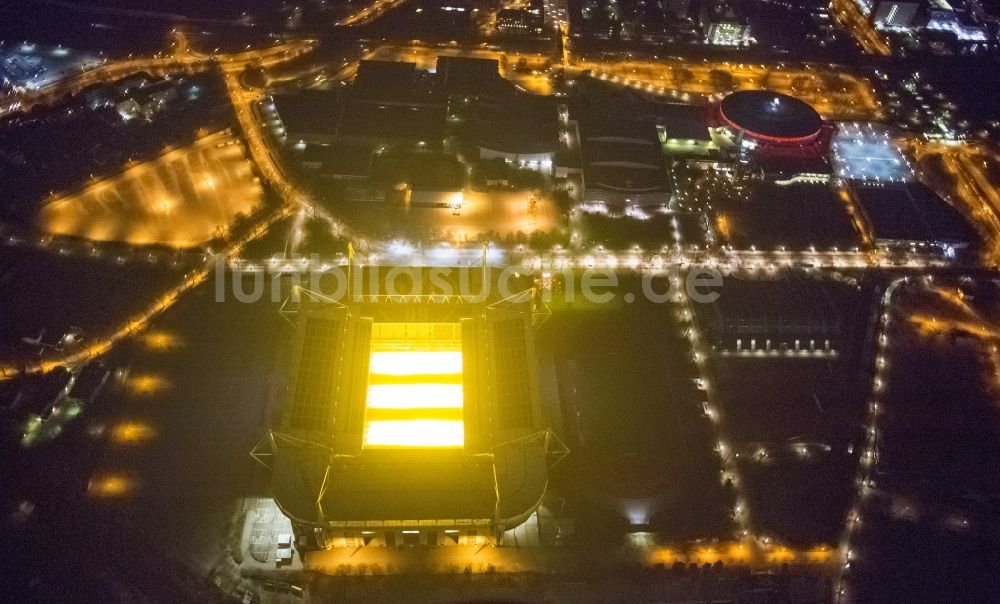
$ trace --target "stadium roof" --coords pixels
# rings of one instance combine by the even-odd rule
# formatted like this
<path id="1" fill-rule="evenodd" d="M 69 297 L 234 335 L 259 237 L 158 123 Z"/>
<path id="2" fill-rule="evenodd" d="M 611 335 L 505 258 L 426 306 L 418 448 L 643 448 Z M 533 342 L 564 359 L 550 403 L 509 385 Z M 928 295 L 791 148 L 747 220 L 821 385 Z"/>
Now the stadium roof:
<path id="1" fill-rule="evenodd" d="M 523 303 L 485 304 L 430 304 L 435 313 L 452 313 L 449 323 L 396 323 L 391 317 L 406 315 L 404 302 L 371 302 L 345 306 L 313 302 L 300 311 L 290 390 L 279 426 L 271 431 L 272 485 L 277 505 L 295 522 L 311 525 L 362 522 L 369 526 L 517 526 L 536 508 L 546 490 L 551 437 L 541 426 L 536 367 L 530 335 L 530 318 Z M 462 409 L 440 406 L 402 385 L 452 383 L 455 376 L 447 372 L 428 372 L 426 366 L 401 360 L 398 375 L 377 362 L 376 354 L 406 355 L 439 350 L 446 344 L 461 349 Z M 368 442 L 367 431 L 373 423 L 401 423 L 407 418 L 437 417 L 463 417 L 464 444 Z M 392 396 L 373 404 L 373 388 L 390 389 Z"/>

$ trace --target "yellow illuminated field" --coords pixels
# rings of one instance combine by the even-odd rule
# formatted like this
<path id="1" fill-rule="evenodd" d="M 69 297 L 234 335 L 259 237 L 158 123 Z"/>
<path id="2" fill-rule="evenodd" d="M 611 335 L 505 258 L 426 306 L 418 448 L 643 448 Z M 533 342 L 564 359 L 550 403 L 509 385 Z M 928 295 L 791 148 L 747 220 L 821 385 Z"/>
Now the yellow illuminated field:
<path id="1" fill-rule="evenodd" d="M 462 363 L 460 331 L 458 324 L 402 323 L 377 323 L 373 325 L 365 417 L 364 448 L 459 448 L 464 446 Z"/>
<path id="2" fill-rule="evenodd" d="M 393 352 L 386 351 L 382 352 L 372 352 L 370 362 L 370 373 L 392 375 L 439 374 L 460 374 L 462 369 L 462 356 L 460 351 L 413 351 Z"/>
<path id="3" fill-rule="evenodd" d="M 378 384 L 370 385 L 368 390 L 367 409 L 395 409 L 436 408 L 459 409 L 463 408 L 462 384 L 417 383 L 408 384 Z"/>
<path id="4" fill-rule="evenodd" d="M 464 427 L 462 421 L 434 420 L 402 420 L 398 421 L 372 421 L 367 424 L 366 441 L 366 447 L 461 447 L 464 442 Z"/>

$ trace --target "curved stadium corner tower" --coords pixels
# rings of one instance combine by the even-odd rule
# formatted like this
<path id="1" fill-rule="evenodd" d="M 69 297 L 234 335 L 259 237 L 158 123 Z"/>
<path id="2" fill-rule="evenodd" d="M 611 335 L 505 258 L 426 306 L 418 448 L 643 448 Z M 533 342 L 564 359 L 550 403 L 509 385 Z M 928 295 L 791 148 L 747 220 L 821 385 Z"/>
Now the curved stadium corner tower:
<path id="1" fill-rule="evenodd" d="M 288 393 L 278 427 L 270 432 L 273 495 L 279 507 L 292 520 L 301 549 L 341 546 L 418 544 L 441 545 L 472 543 L 480 536 L 501 540 L 503 532 L 521 524 L 536 510 L 546 490 L 550 450 L 558 444 L 542 426 L 528 297 L 521 303 L 430 302 L 416 298 L 392 300 L 384 296 L 346 305 L 303 301 L 299 311 Z"/>

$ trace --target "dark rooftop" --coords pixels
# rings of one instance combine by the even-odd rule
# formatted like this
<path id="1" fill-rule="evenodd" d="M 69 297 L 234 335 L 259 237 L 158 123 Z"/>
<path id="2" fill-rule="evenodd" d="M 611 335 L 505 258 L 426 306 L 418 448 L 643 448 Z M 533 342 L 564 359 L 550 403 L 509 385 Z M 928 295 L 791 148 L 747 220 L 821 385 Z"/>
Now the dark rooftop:
<path id="1" fill-rule="evenodd" d="M 973 230 L 958 212 L 932 191 L 922 184 L 893 186 L 873 186 L 857 185 L 855 190 L 859 205 L 878 239 L 891 240 L 940 242 L 974 244 L 977 239 Z"/>
<path id="2" fill-rule="evenodd" d="M 333 138 L 348 137 L 393 140 L 424 141 L 430 144 L 441 140 L 443 136 L 446 108 L 442 105 L 414 105 L 387 103 L 347 98 L 338 92 L 305 90 L 292 94 L 275 96 L 274 101 L 277 112 L 290 135 L 305 133 Z"/>
<path id="3" fill-rule="evenodd" d="M 447 90 L 450 94 L 481 94 L 485 92 L 490 92 L 490 88 L 499 84 L 501 80 L 498 61 L 494 59 L 481 59 L 462 57 L 438 56 L 436 67 L 436 74 L 441 80 L 443 89 Z"/>
<path id="4" fill-rule="evenodd" d="M 552 152 L 558 149 L 558 117 L 555 98 L 545 96 L 536 96 L 522 93 L 514 95 L 512 90 L 510 97 L 503 102 L 481 98 L 476 111 L 475 137 L 478 145 L 494 150 L 515 153 L 533 153 Z"/>
<path id="5" fill-rule="evenodd" d="M 610 121 L 594 120 L 585 122 L 582 126 L 583 149 L 585 178 L 588 187 L 600 186 L 619 191 L 639 192 L 660 190 L 668 186 L 667 178 L 662 166 L 662 154 L 655 126 L 652 122 L 634 121 Z"/>
<path id="6" fill-rule="evenodd" d="M 343 136 L 381 138 L 392 140 L 406 140 L 432 142 L 442 140 L 446 110 L 444 106 L 412 106 L 362 102 L 356 101 L 348 103 L 344 106 L 341 114 L 338 135 Z"/>
<path id="7" fill-rule="evenodd" d="M 732 93 L 723 100 L 720 107 L 721 115 L 733 125 L 759 137 L 770 137 L 782 139 L 792 139 L 810 137 L 818 134 L 822 124 L 819 114 L 809 105 L 791 96 L 764 90 L 751 90 Z"/>
<path id="8" fill-rule="evenodd" d="M 677 103 L 662 103 L 654 106 L 653 110 L 662 121 L 668 139 L 707 141 L 711 140 L 705 108 L 693 105 Z"/>
<path id="9" fill-rule="evenodd" d="M 412 96 L 414 90 L 416 73 L 416 64 L 407 62 L 361 60 L 354 82 L 353 91 L 358 97 L 381 100 L 395 100 L 404 99 Z"/>
<path id="10" fill-rule="evenodd" d="M 275 108 L 289 134 L 305 132 L 328 135 L 335 135 L 337 131 L 339 113 L 336 108 L 340 101 L 340 95 L 336 92 L 317 90 L 302 90 L 292 94 L 282 94 L 273 96 Z"/>
<path id="11" fill-rule="evenodd" d="M 303 162 L 312 163 L 318 163 L 330 168 L 331 173 L 341 176 L 352 177 L 367 177 L 372 163 L 372 149 L 361 146 L 334 143 L 327 145 L 308 145 L 302 155 Z"/>

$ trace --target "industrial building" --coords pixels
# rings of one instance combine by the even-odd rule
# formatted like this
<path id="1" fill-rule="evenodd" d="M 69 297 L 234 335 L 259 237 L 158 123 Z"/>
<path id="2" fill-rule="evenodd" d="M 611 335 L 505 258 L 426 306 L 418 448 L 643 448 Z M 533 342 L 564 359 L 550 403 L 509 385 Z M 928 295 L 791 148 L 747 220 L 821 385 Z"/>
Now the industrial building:
<path id="1" fill-rule="evenodd" d="M 311 145 L 335 145 L 351 154 L 367 158 L 376 152 L 383 153 L 419 151 L 461 155 L 468 160 L 501 158 L 516 166 L 551 173 L 555 154 L 559 147 L 557 106 L 554 98 L 534 96 L 519 90 L 499 75 L 499 63 L 494 60 L 441 56 L 433 73 L 418 71 L 414 63 L 379 61 L 362 61 L 354 82 L 348 89 L 335 91 L 301 91 L 287 95 L 275 95 L 272 106 L 265 107 L 275 121 L 276 132 L 291 146 L 303 151 Z M 340 164 L 329 162 L 323 168 L 337 171 Z M 311 162 L 315 165 L 322 152 L 313 152 Z M 328 176 L 339 177 L 340 173 L 332 172 Z"/>
<path id="2" fill-rule="evenodd" d="M 943 0 L 855 0 L 864 15 L 870 19 L 875 28 L 882 31 L 916 35 L 918 40 L 935 50 L 945 49 L 949 52 L 977 52 L 988 48 L 989 26 L 981 20 L 982 10 L 961 2 L 950 2 Z"/>
<path id="3" fill-rule="evenodd" d="M 545 19 L 544 4 L 541 0 L 529 0 L 526 7 L 520 8 L 501 8 L 496 15 L 496 28 L 498 32 L 512 34 L 538 34 L 542 33 Z"/>
<path id="4" fill-rule="evenodd" d="M 280 420 L 269 435 L 266 447 L 275 502 L 294 525 L 300 551 L 311 548 L 420 545 L 429 546 L 491 542 L 502 546 L 504 532 L 520 525 L 536 511 L 546 491 L 549 463 L 565 453 L 563 445 L 543 425 L 533 344 L 529 291 L 519 297 L 490 304 L 460 297 L 406 296 L 352 296 L 352 303 L 340 304 L 321 299 L 304 300 L 298 312 L 290 381 Z"/>
<path id="5" fill-rule="evenodd" d="M 28 42 L 11 44 L 0 39 L 0 92 L 8 92 L 37 91 L 69 75 L 100 64 L 101 60 L 98 56 L 69 49 L 60 45 L 55 47 L 40 45 Z"/>
<path id="6" fill-rule="evenodd" d="M 873 23 L 876 29 L 885 30 L 907 30 L 911 28 L 918 18 L 918 12 L 920 8 L 920 4 L 916 2 L 881 2 L 878 5 L 873 16 Z"/>
<path id="7" fill-rule="evenodd" d="M 712 126 L 711 107 L 655 102 L 630 89 L 623 89 L 595 78 L 585 77 L 576 80 L 576 95 L 570 102 L 569 123 L 577 127 L 582 170 L 583 208 L 589 211 L 627 212 L 632 208 L 666 205 L 672 193 L 666 164 L 674 158 L 718 158 L 720 141 L 716 140 L 718 129 Z"/>
<path id="8" fill-rule="evenodd" d="M 861 181 L 852 181 L 852 190 L 857 206 L 875 239 L 875 243 L 881 247 L 906 249 L 917 248 L 927 251 L 934 249 L 948 257 L 952 257 L 961 250 L 974 249 L 978 246 L 979 239 L 974 230 L 957 210 L 926 186 L 917 182 L 905 183 L 873 183 Z"/>
<path id="9" fill-rule="evenodd" d="M 627 211 L 631 208 L 650 206 L 663 206 L 668 202 L 670 192 L 669 183 L 663 162 L 663 155 L 655 123 L 645 121 L 618 121 L 595 119 L 581 124 L 581 144 L 583 152 L 584 207 L 596 210 Z"/>

